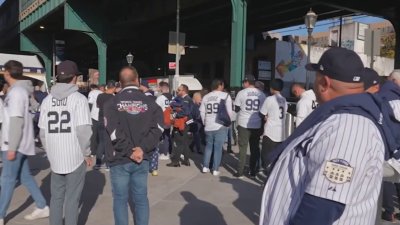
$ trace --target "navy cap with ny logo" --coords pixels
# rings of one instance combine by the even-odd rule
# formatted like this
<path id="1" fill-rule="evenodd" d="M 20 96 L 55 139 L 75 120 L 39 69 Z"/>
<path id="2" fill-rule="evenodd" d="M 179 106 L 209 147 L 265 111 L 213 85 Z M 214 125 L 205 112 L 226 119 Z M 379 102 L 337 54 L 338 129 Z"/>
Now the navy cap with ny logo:
<path id="1" fill-rule="evenodd" d="M 348 83 L 360 83 L 364 82 L 363 78 L 363 74 L 364 66 L 362 61 L 360 57 L 353 51 L 343 48 L 333 47 L 324 52 L 320 59 L 318 63 L 315 64 L 311 63 L 306 65 L 306 69 L 311 71 L 315 71 L 327 76 L 333 79 Z"/>

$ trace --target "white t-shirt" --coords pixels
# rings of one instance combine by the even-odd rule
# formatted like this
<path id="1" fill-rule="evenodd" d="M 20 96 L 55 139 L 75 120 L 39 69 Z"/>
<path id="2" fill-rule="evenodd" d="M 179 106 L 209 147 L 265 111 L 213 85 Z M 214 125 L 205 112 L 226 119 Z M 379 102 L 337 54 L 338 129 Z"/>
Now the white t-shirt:
<path id="1" fill-rule="evenodd" d="M 214 91 L 209 93 L 203 97 L 202 102 L 200 106 L 200 113 L 203 123 L 205 127 L 205 131 L 215 131 L 220 129 L 223 125 L 216 123 L 216 118 L 218 111 L 219 104 L 222 99 L 226 99 L 226 107 L 229 117 L 232 118 L 232 100 L 229 94 L 219 91 Z"/>
<path id="2" fill-rule="evenodd" d="M 91 104 L 92 104 L 91 114 L 91 118 L 97 121 L 99 120 L 99 109 L 97 105 L 97 99 L 99 95 L 103 93 L 102 91 L 98 90 L 91 90 L 88 96 L 88 103 Z"/>
<path id="3" fill-rule="evenodd" d="M 296 107 L 297 114 L 296 119 L 296 126 L 299 126 L 304 120 L 318 105 L 315 94 L 313 90 L 308 90 L 304 92 L 303 93 L 300 97 L 300 99 L 297 104 Z"/>
<path id="4" fill-rule="evenodd" d="M 44 99 L 41 106 L 41 113 L 38 126 L 41 129 L 45 130 L 45 145 L 48 158 L 49 159 L 52 171 L 59 174 L 67 174 L 76 170 L 84 161 L 84 156 L 77 137 L 76 129 L 78 126 L 91 125 L 91 121 L 90 112 L 87 99 L 81 94 L 77 92 L 70 94 L 67 98 L 60 100 L 55 99 L 51 94 Z"/>
<path id="5" fill-rule="evenodd" d="M 334 114 L 324 121 L 316 125 L 288 144 L 277 161 L 271 173 L 265 186 L 262 201 L 259 225 L 287 225 L 297 211 L 303 197 L 306 193 L 320 198 L 344 204 L 346 206 L 340 218 L 333 223 L 333 225 L 347 225 L 351 224 L 364 225 L 374 225 L 375 221 L 378 199 L 381 187 L 383 166 L 385 151 L 384 143 L 380 132 L 374 123 L 369 119 L 360 115 L 348 114 Z"/>
<path id="6" fill-rule="evenodd" d="M 237 122 L 239 126 L 246 128 L 251 128 L 256 129 L 261 128 L 262 120 L 259 115 L 259 111 L 261 107 L 265 100 L 265 94 L 256 88 L 247 88 L 240 91 L 237 95 L 235 101 L 235 106 L 241 107 L 238 115 Z"/>
<path id="7" fill-rule="evenodd" d="M 29 105 L 30 99 L 28 91 L 24 88 L 20 86 L 12 86 L 9 90 L 5 99 L 4 104 L 3 116 L 2 131 L 2 144 L 1 151 L 9 151 L 9 132 L 11 124 L 10 123 L 10 117 L 19 117 L 24 119 L 23 135 L 18 148 L 17 151 L 25 155 L 35 155 L 34 135 L 33 126 L 33 117 L 29 110 Z M 14 148 L 10 150 L 15 150 Z"/>
<path id="8" fill-rule="evenodd" d="M 287 107 L 287 103 L 285 98 L 280 94 L 278 93 L 274 95 L 267 97 L 260 111 L 261 115 L 262 114 L 268 117 L 264 127 L 264 135 L 268 137 L 275 142 L 281 142 L 285 140 L 285 126 Z"/>

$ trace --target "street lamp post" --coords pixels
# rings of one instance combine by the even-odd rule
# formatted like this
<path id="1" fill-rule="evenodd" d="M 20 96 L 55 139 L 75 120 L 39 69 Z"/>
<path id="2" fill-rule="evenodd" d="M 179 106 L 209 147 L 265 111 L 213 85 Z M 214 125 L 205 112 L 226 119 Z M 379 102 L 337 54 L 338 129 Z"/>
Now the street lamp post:
<path id="1" fill-rule="evenodd" d="M 131 66 L 133 61 L 134 57 L 131 53 L 130 51 L 129 53 L 126 57 L 127 62 L 129 66 Z"/>
<path id="2" fill-rule="evenodd" d="M 314 30 L 317 19 L 317 14 L 310 9 L 310 11 L 306 14 L 305 19 L 305 23 L 308 33 L 308 40 L 307 42 L 308 48 L 307 63 L 310 63 L 311 45 L 313 28 Z M 306 89 L 308 90 L 310 87 L 310 73 L 308 70 L 306 73 Z"/>

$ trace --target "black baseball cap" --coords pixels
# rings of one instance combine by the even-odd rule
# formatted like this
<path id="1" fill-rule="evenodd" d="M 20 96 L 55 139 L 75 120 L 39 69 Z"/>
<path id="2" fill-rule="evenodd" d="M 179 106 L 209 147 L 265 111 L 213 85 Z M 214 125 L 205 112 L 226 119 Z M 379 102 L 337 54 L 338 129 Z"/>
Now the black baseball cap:
<path id="1" fill-rule="evenodd" d="M 246 75 L 243 80 L 243 82 L 247 82 L 245 81 L 251 82 L 255 82 L 256 80 L 254 76 L 255 75 L 248 74 L 250 75 Z"/>
<path id="2" fill-rule="evenodd" d="M 277 91 L 282 91 L 284 84 L 284 82 L 280 79 L 275 79 L 271 81 L 270 84 L 270 88 Z"/>
<path id="3" fill-rule="evenodd" d="M 378 85 L 380 81 L 380 77 L 378 73 L 374 70 L 369 68 L 364 68 L 363 73 L 364 86 L 365 90 L 366 90 L 371 87 L 375 85 Z"/>
<path id="4" fill-rule="evenodd" d="M 76 63 L 72 61 L 68 60 L 61 62 L 57 67 L 57 75 L 77 75 L 81 74 L 78 69 L 78 67 Z"/>
<path id="5" fill-rule="evenodd" d="M 353 51 L 344 48 L 334 47 L 323 53 L 318 63 L 314 64 L 311 63 L 306 65 L 306 69 L 310 71 L 315 71 L 327 76 L 333 79 L 348 83 L 363 83 L 363 74 L 364 66 L 362 61 L 360 57 Z"/>
<path id="6" fill-rule="evenodd" d="M 108 80 L 110 81 L 107 81 L 106 86 L 106 88 L 115 88 L 116 86 L 116 81 L 112 80 Z"/>
<path id="7" fill-rule="evenodd" d="M 147 80 L 141 80 L 141 81 L 140 85 L 145 86 L 143 87 L 149 88 L 149 84 Z"/>

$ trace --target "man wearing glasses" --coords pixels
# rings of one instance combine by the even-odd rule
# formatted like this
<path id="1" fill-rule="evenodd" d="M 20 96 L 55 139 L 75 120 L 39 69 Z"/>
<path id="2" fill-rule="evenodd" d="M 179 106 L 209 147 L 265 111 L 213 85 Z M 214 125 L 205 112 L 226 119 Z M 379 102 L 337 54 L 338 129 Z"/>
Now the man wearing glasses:
<path id="1" fill-rule="evenodd" d="M 172 152 L 171 163 L 167 164 L 168 167 L 180 167 L 180 157 L 182 153 L 184 157 L 182 164 L 186 166 L 190 166 L 189 156 L 190 150 L 189 148 L 190 142 L 189 132 L 190 126 L 193 122 L 192 110 L 193 108 L 193 102 L 189 95 L 189 89 L 187 85 L 181 84 L 177 90 L 177 96 L 170 105 L 174 112 L 175 122 L 174 120 L 173 135 L 173 147 Z"/>

